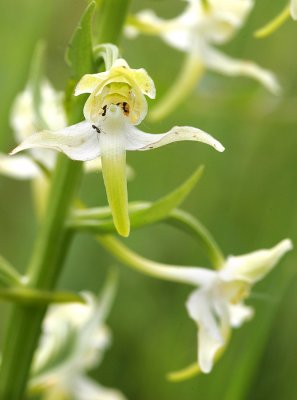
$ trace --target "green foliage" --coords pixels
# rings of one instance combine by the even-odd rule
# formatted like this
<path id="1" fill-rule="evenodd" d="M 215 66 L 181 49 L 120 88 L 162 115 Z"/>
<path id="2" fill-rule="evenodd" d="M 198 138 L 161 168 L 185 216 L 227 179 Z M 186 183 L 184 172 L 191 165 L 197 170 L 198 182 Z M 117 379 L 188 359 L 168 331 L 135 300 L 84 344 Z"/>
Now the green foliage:
<path id="1" fill-rule="evenodd" d="M 82 109 L 87 97 L 86 95 L 82 95 L 77 98 L 74 98 L 73 93 L 77 82 L 84 74 L 94 72 L 95 65 L 93 55 L 92 25 L 92 21 L 96 6 L 96 4 L 93 0 L 87 7 L 83 15 L 82 16 L 69 44 L 65 57 L 67 62 L 71 69 L 71 79 L 68 80 L 65 92 L 65 106 L 69 121 L 70 124 L 81 121 L 83 117 Z"/>
<path id="2" fill-rule="evenodd" d="M 29 84 L 31 90 L 32 90 L 34 110 L 35 114 L 35 118 L 37 122 L 37 125 L 40 130 L 48 128 L 46 123 L 43 118 L 41 110 L 41 96 L 42 84 L 44 80 L 45 72 L 45 53 L 46 47 L 44 42 L 40 41 L 36 46 L 31 63 L 30 69 Z"/>
<path id="3" fill-rule="evenodd" d="M 159 222 L 167 218 L 173 209 L 180 205 L 190 193 L 202 175 L 204 167 L 200 166 L 185 182 L 167 195 L 152 203 L 137 203 L 131 204 L 129 209 L 130 213 L 130 219 L 131 227 L 135 229 Z M 108 208 L 101 209 L 95 208 L 96 209 L 78 210 L 76 211 L 68 223 L 68 225 L 71 229 L 84 230 L 90 231 L 94 233 L 108 233 L 115 232 L 114 224 L 110 218 L 111 214 Z"/>
<path id="4" fill-rule="evenodd" d="M 20 283 L 21 277 L 11 264 L 1 256 L 0 257 L 0 286 L 6 286 L 17 285 Z"/>
<path id="5" fill-rule="evenodd" d="M 94 62 L 93 57 L 92 30 L 92 21 L 94 13 L 96 6 L 96 4 L 93 0 L 87 7 L 79 23 L 69 44 L 66 54 L 66 60 L 71 68 L 74 80 L 78 80 L 85 74 L 93 71 Z"/>

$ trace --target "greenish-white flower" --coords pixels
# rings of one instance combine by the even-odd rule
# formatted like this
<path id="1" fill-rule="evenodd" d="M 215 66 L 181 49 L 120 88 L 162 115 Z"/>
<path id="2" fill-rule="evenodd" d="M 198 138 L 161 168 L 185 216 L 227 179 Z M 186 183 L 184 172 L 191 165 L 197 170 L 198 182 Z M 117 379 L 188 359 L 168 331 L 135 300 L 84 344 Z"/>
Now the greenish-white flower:
<path id="1" fill-rule="evenodd" d="M 196 323 L 198 327 L 198 360 L 199 366 L 202 372 L 207 373 L 211 371 L 217 352 L 225 346 L 230 334 L 231 328 L 236 328 L 241 326 L 244 322 L 252 317 L 254 312 L 252 308 L 244 304 L 244 299 L 248 296 L 253 285 L 257 282 L 265 277 L 268 272 L 272 269 L 286 252 L 292 249 L 292 244 L 290 240 L 284 240 L 271 249 L 267 250 L 260 250 L 241 256 L 228 256 L 222 269 L 218 271 L 209 271 L 208 283 L 206 282 L 189 296 L 187 303 L 187 309 L 190 316 Z"/>
<path id="2" fill-rule="evenodd" d="M 90 293 L 84 293 L 86 304 L 80 304 L 51 306 L 44 321 L 42 337 L 34 359 L 32 375 L 29 386 L 29 392 L 41 395 L 44 400 L 124 400 L 125 398 L 119 391 L 103 387 L 86 375 L 87 371 L 99 365 L 106 349 L 110 344 L 110 333 L 104 322 L 110 301 L 110 293 L 108 290 L 100 301 Z"/>
<path id="3" fill-rule="evenodd" d="M 198 329 L 198 365 L 194 370 L 209 373 L 219 352 L 224 349 L 230 336 L 232 329 L 239 327 L 247 320 L 253 316 L 253 309 L 243 302 L 248 296 L 253 285 L 266 276 L 286 253 L 293 248 L 291 240 L 285 239 L 270 249 L 264 249 L 238 256 L 229 256 L 223 261 L 220 269 L 214 270 L 198 267 L 182 267 L 166 265 L 141 257 L 110 236 L 103 236 L 98 239 L 102 245 L 122 261 L 133 268 L 155 278 L 187 284 L 196 287 L 187 300 L 186 306 L 190 317 L 196 322 Z"/>
<path id="4" fill-rule="evenodd" d="M 144 10 L 129 19 L 126 30 L 128 36 L 132 37 L 140 33 L 152 35 L 158 35 L 169 45 L 188 54 L 181 74 L 159 107 L 153 111 L 152 117 L 157 119 L 162 117 L 172 110 L 193 88 L 205 69 L 209 69 L 230 76 L 247 76 L 257 80 L 269 90 L 274 93 L 279 93 L 280 87 L 275 76 L 269 71 L 260 67 L 252 61 L 234 59 L 217 49 L 216 46 L 226 43 L 232 38 L 242 26 L 254 4 L 253 0 L 186 0 L 187 4 L 185 10 L 175 18 L 167 20 L 161 19 L 150 10 Z"/>
<path id="5" fill-rule="evenodd" d="M 109 204 L 112 212 L 115 225 L 119 233 L 126 237 L 129 233 L 130 225 L 128 211 L 128 200 L 126 176 L 126 150 L 150 150 L 176 141 L 187 140 L 198 141 L 208 144 L 221 152 L 225 148 L 216 140 L 208 134 L 196 128 L 188 127 L 175 127 L 163 134 L 151 134 L 143 132 L 136 127 L 144 118 L 147 112 L 147 103 L 145 97 L 155 98 L 155 88 L 152 80 L 144 69 L 131 69 L 124 59 L 117 59 L 106 72 L 83 76 L 76 88 L 75 94 L 91 93 L 84 107 L 85 121 L 56 131 L 44 131 L 36 133 L 25 139 L 11 154 L 27 149 L 41 148 L 54 149 L 62 152 L 72 159 L 84 161 L 93 160 L 101 156 L 102 171 Z"/>

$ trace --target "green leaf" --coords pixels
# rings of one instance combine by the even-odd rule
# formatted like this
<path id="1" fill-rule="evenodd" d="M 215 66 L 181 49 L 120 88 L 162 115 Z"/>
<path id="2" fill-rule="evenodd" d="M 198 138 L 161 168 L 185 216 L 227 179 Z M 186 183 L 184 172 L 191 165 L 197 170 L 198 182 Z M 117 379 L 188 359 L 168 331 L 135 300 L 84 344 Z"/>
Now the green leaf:
<path id="1" fill-rule="evenodd" d="M 32 92 L 34 112 L 37 125 L 40 130 L 49 128 L 42 115 L 41 109 L 42 101 L 41 102 L 42 96 L 41 91 L 45 73 L 45 52 L 46 46 L 44 41 L 39 41 L 36 46 L 33 54 L 30 69 L 30 73 L 28 85 Z"/>
<path id="2" fill-rule="evenodd" d="M 200 166 L 185 182 L 176 189 L 167 195 L 153 203 L 145 209 L 137 211 L 131 215 L 131 226 L 135 228 L 154 223 L 164 219 L 169 215 L 172 210 L 180 205 L 186 198 L 190 193 L 202 175 L 205 166 Z"/>
<path id="3" fill-rule="evenodd" d="M 66 54 L 66 60 L 70 67 L 71 67 L 74 80 L 79 80 L 84 74 L 92 72 L 94 64 L 93 56 L 92 35 L 92 20 L 95 10 L 96 4 L 93 0 L 87 7 L 77 27 L 71 40 L 68 48 Z"/>
<path id="4" fill-rule="evenodd" d="M 138 228 L 158 222 L 167 218 L 172 210 L 180 205 L 190 193 L 202 175 L 204 167 L 200 166 L 185 182 L 172 192 L 153 203 L 137 203 L 130 205 L 129 209 L 131 228 Z M 105 207 L 101 212 L 101 209 L 95 208 L 96 209 L 84 210 L 78 210 L 74 213 L 74 217 L 68 222 L 68 226 L 73 229 L 91 231 L 97 233 L 107 233 L 116 232 L 112 221 L 110 217 L 111 213 Z"/>
<path id="5" fill-rule="evenodd" d="M 20 285 L 22 277 L 21 276 L 14 268 L 10 263 L 1 256 L 0 257 L 0 286 L 11 286 Z"/>

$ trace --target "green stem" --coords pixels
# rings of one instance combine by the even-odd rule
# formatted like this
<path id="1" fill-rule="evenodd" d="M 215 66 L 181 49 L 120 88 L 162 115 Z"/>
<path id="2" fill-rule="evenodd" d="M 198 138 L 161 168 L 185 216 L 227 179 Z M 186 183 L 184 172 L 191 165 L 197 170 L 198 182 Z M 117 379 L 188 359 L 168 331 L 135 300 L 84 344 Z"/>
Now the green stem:
<path id="1" fill-rule="evenodd" d="M 190 53 L 186 55 L 185 59 L 178 76 L 172 85 L 169 89 L 153 109 L 150 111 L 149 116 L 152 121 L 158 121 L 165 118 L 185 100 L 188 95 L 192 92 L 195 87 L 197 87 L 198 83 L 202 78 L 205 70 L 203 65 L 200 60 L 195 54 Z"/>
<path id="2" fill-rule="evenodd" d="M 54 288 L 62 268 L 62 264 L 70 243 L 70 237 L 65 233 L 64 226 L 77 184 L 81 169 L 81 164 L 67 159 L 61 155 L 57 164 L 56 172 L 53 179 L 45 220 L 40 229 L 40 233 L 36 242 L 28 273 L 29 280 L 28 287 L 49 290 Z M 46 306 L 35 307 L 15 304 L 13 308 L 11 318 L 4 343 L 0 381 L 0 400 L 20 400 L 25 388 L 33 354 L 38 342 L 42 321 L 46 310 Z"/>
<path id="3" fill-rule="evenodd" d="M 207 283 L 213 277 L 214 271 L 199 267 L 175 266 L 159 263 L 143 257 L 134 252 L 114 237 L 110 235 L 96 236 L 97 241 L 107 250 L 119 260 L 129 267 L 143 273 L 148 276 L 163 280 L 189 284 L 189 285 L 198 286 Z"/>
<path id="4" fill-rule="evenodd" d="M 277 16 L 264 26 L 256 31 L 253 35 L 257 38 L 264 38 L 272 34 L 273 33 L 283 25 L 290 17 L 291 16 L 290 11 L 290 6 L 286 5 L 282 11 Z"/>
<path id="5" fill-rule="evenodd" d="M 224 261 L 224 256 L 218 245 L 206 227 L 196 218 L 192 215 L 180 209 L 175 209 L 170 212 L 168 216 L 159 221 L 153 221 L 156 222 L 161 222 L 169 224 L 182 230 L 194 237 L 199 243 L 206 253 L 214 268 L 218 269 L 222 268 Z M 77 210 L 72 218 L 68 222 L 68 226 L 70 229 L 89 232 L 93 234 L 99 234 L 116 233 L 114 225 L 111 219 L 111 213 L 109 208 L 103 207 L 105 208 L 100 208 L 81 210 Z M 151 208 L 151 203 L 135 203 L 129 205 L 131 227 L 134 229 L 140 228 L 148 224 L 147 221 L 140 223 L 139 219 L 133 217 L 137 216 L 137 212 Z"/>
<path id="6" fill-rule="evenodd" d="M 65 222 L 67 218 L 81 171 L 81 163 L 71 161 L 61 155 L 58 162 L 52 184 L 44 223 L 40 228 L 40 232 L 35 246 L 32 259 L 29 268 L 29 287 L 40 289 L 50 290 L 54 288 L 60 274 L 63 262 L 68 250 L 71 238 L 65 231 Z M 46 306 L 42 307 L 25 306 L 15 304 L 13 308 L 6 335 L 3 350 L 0 379 L 0 400 L 20 400 L 23 396 L 30 369 L 33 353 L 37 346 L 41 330 L 42 321 L 46 310 Z M 98 38 L 99 44 L 106 41 L 115 43 L 119 37 L 129 4 L 128 0 L 105 0 L 102 2 L 101 29 Z M 71 110 L 69 118 L 71 123 L 79 122 L 77 117 L 80 113 L 81 109 L 76 108 Z M 92 71 L 84 71 L 88 73 Z"/>
<path id="7" fill-rule="evenodd" d="M 181 229 L 194 236 L 199 241 L 201 246 L 206 252 L 213 266 L 217 269 L 222 268 L 224 263 L 224 256 L 218 245 L 210 233 L 202 223 L 198 219 L 194 217 L 190 214 L 185 211 L 178 209 L 174 209 L 170 214 L 166 222 Z"/>
<path id="8" fill-rule="evenodd" d="M 66 303 L 85 303 L 84 299 L 77 293 L 61 291 L 62 292 L 48 291 L 41 290 L 25 287 L 14 287 L 10 288 L 0 288 L 0 300 L 11 301 L 25 305 L 33 305 L 38 307 L 46 305 L 55 303 L 59 304 Z"/>
<path id="9" fill-rule="evenodd" d="M 119 40 L 126 17 L 128 8 L 131 0 L 102 0 L 98 3 L 100 4 L 99 13 L 98 34 L 97 36 L 99 44 L 104 43 L 108 43 L 117 44 Z"/>

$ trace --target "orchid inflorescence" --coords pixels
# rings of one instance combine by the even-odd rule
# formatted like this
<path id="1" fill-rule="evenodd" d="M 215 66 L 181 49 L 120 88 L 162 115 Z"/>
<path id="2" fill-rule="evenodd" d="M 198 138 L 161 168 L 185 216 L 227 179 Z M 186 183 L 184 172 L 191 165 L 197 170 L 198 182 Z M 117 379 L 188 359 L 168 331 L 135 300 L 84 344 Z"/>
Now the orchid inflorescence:
<path id="1" fill-rule="evenodd" d="M 224 146 L 207 132 L 191 126 L 175 126 L 165 133 L 147 133 L 138 128 L 148 113 L 147 98 L 156 99 L 155 83 L 144 68 L 132 69 L 113 43 L 105 43 L 90 48 L 97 70 L 92 69 L 78 78 L 72 94 L 80 99 L 87 95 L 83 108 L 83 121 L 67 125 L 68 115 L 64 108 L 67 98 L 54 89 L 44 75 L 37 82 L 38 94 L 36 98 L 36 83 L 30 79 L 24 91 L 17 96 L 11 111 L 11 123 L 17 145 L 9 155 L 0 153 L 0 173 L 9 177 L 32 180 L 40 222 L 48 215 L 46 211 L 50 204 L 49 187 L 58 168 L 58 151 L 72 160 L 83 162 L 83 172 L 102 171 L 108 207 L 88 208 L 80 199 L 70 200 L 61 225 L 60 244 L 67 235 L 80 230 L 91 232 L 102 246 L 125 265 L 154 278 L 189 285 L 195 288 L 186 301 L 187 313 L 198 327 L 198 352 L 194 367 L 169 375 L 177 381 L 180 376 L 189 377 L 200 372 L 208 374 L 229 343 L 232 331 L 254 316 L 254 309 L 245 303 L 254 285 L 265 277 L 293 246 L 290 239 L 284 239 L 273 247 L 238 256 L 225 257 L 210 234 L 196 218 L 178 208 L 201 175 L 201 168 L 187 181 L 170 194 L 155 202 L 128 203 L 127 179 L 130 170 L 126 163 L 126 151 L 147 151 L 178 141 L 193 141 L 207 144 L 219 152 L 224 152 Z M 208 69 L 232 76 L 242 75 L 255 79 L 273 94 L 280 94 L 280 86 L 274 74 L 252 62 L 233 59 L 216 48 L 231 40 L 243 25 L 254 4 L 253 0 L 186 0 L 185 8 L 179 16 L 164 21 L 149 9 L 126 18 L 125 34 L 130 38 L 142 34 L 159 36 L 169 45 L 186 54 L 184 67 L 168 93 L 155 107 L 150 115 L 152 119 L 159 119 L 170 113 L 186 97 Z M 110 332 L 105 324 L 115 289 L 114 279 L 107 283 L 99 299 L 88 291 L 76 295 L 79 304 L 50 305 L 42 324 L 42 333 L 34 356 L 27 390 L 29 395 L 38 395 L 47 400 L 57 399 L 90 400 L 124 400 L 124 396 L 116 390 L 104 388 L 87 376 L 87 371 L 98 366 L 105 350 L 110 343 Z M 210 259 L 213 269 L 203 267 L 166 265 L 145 258 L 130 249 L 111 234 L 127 237 L 132 229 L 162 221 L 174 225 L 198 238 Z M 0 296 L 39 307 L 36 303 L 73 302 L 73 295 L 42 291 L 47 287 L 35 287 L 30 273 L 20 276 L 6 260 L 0 258 L 0 281 L 5 290 L 0 288 Z M 95 5 L 90 2 L 76 35 L 84 35 L 85 23 Z M 293 19 L 297 18 L 296 1 L 291 0 L 289 9 Z M 72 53 L 82 40 L 73 40 Z"/>

